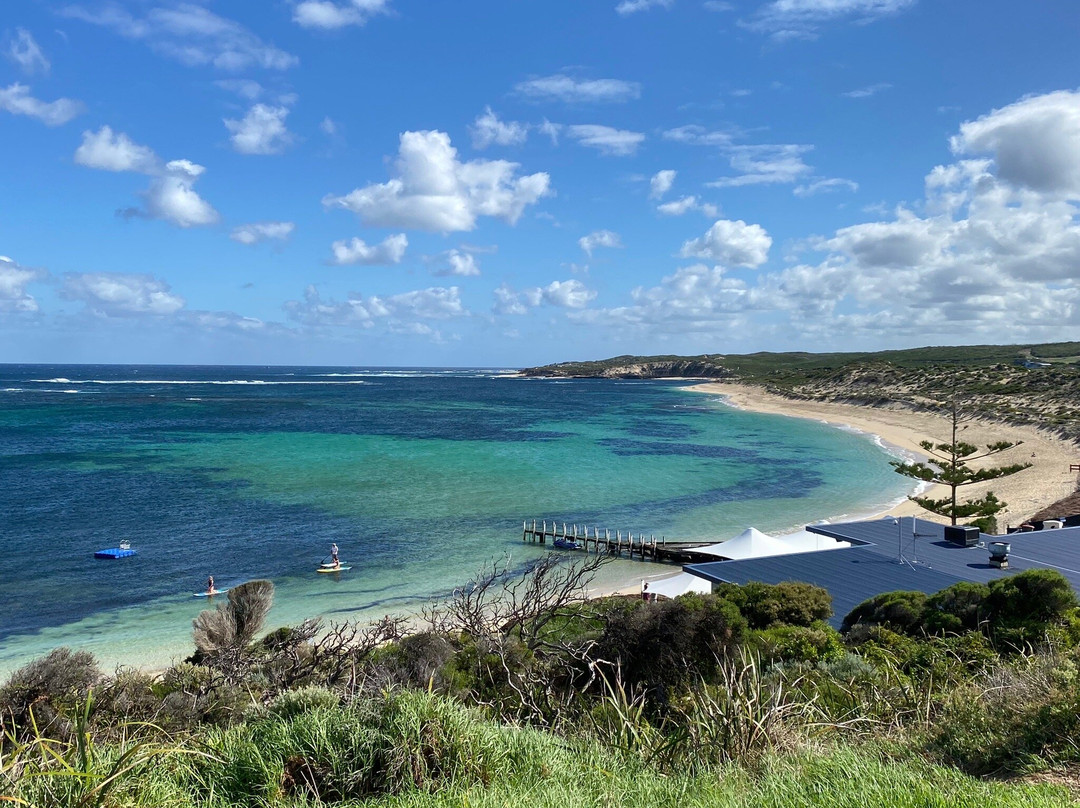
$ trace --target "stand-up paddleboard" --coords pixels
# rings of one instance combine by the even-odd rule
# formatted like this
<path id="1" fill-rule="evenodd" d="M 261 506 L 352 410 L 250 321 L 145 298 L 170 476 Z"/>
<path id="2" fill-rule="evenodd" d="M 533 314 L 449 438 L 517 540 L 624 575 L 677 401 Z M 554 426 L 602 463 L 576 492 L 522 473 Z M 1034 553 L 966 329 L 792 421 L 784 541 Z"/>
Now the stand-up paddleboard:
<path id="1" fill-rule="evenodd" d="M 194 593 L 193 597 L 202 598 L 206 598 L 213 597 L 217 595 L 221 595 L 226 593 L 229 591 L 227 587 L 224 589 L 218 589 L 211 593 L 204 592 Z"/>
<path id="2" fill-rule="evenodd" d="M 320 566 L 323 568 L 335 568 L 333 562 L 323 562 Z M 339 564 L 339 568 L 347 566 L 348 562 L 340 561 Z"/>
<path id="3" fill-rule="evenodd" d="M 329 566 L 322 566 L 316 570 L 319 573 L 336 573 L 351 570 L 352 566 L 347 566 L 343 564 L 343 565 L 337 567 Z"/>

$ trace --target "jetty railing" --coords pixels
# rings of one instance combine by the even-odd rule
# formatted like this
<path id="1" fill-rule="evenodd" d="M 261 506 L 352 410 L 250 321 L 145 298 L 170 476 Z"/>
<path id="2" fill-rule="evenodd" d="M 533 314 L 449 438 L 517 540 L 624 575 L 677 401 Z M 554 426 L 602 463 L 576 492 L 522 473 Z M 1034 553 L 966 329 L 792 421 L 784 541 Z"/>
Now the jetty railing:
<path id="1" fill-rule="evenodd" d="M 666 538 L 640 533 L 636 536 L 630 531 L 616 530 L 613 535 L 611 530 L 568 523 L 533 519 L 531 523 L 527 520 L 523 521 L 522 541 L 544 544 L 550 542 L 555 546 L 572 544 L 586 552 L 605 553 L 622 556 L 624 552 L 631 558 L 656 560 L 665 556 L 664 550 L 668 544 Z M 679 542 L 679 547 L 685 543 Z"/>

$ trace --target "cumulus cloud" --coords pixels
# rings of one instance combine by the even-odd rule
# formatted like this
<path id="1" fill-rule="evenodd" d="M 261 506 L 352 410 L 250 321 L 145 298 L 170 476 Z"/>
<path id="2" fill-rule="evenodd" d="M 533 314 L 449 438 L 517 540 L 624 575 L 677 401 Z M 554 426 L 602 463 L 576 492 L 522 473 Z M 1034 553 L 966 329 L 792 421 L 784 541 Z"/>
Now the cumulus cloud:
<path id="1" fill-rule="evenodd" d="M 597 79 L 577 79 L 566 74 L 557 74 L 520 82 L 514 87 L 517 93 L 531 99 L 547 101 L 558 101 L 566 103 L 624 102 L 639 98 L 641 93 L 641 84 L 634 82 L 611 78 Z"/>
<path id="2" fill-rule="evenodd" d="M 65 299 L 83 302 L 89 311 L 101 316 L 112 317 L 127 317 L 143 315 L 171 315 L 183 308 L 185 300 L 171 292 L 168 284 L 148 274 L 102 273 L 65 273 L 59 296 Z"/>
<path id="3" fill-rule="evenodd" d="M 290 110 L 284 106 L 270 106 L 262 103 L 253 105 L 242 120 L 225 119 L 224 124 L 231 134 L 230 139 L 235 151 L 243 154 L 256 155 L 270 155 L 282 153 L 294 140 L 294 136 L 286 127 L 285 120 Z"/>
<path id="4" fill-rule="evenodd" d="M 308 285 L 302 301 L 287 301 L 284 307 L 289 318 L 311 327 L 351 327 L 372 328 L 379 324 L 404 333 L 432 333 L 429 328 L 416 328 L 417 321 L 446 319 L 468 316 L 468 312 L 462 304 L 458 287 L 433 287 L 390 296 L 365 296 L 356 292 L 350 293 L 345 301 L 323 300 L 316 287 Z"/>
<path id="5" fill-rule="evenodd" d="M 466 250 L 454 248 L 447 251 L 441 256 L 442 264 L 432 273 L 438 276 L 449 276 L 468 277 L 479 276 L 481 272 L 474 254 Z"/>
<path id="6" fill-rule="evenodd" d="M 594 249 L 599 247 L 616 248 L 622 248 L 623 245 L 618 234 L 608 230 L 599 230 L 591 233 L 579 239 L 579 244 L 582 250 L 584 251 L 591 257 Z"/>
<path id="7" fill-rule="evenodd" d="M 377 245 L 369 245 L 359 238 L 335 241 L 331 246 L 332 256 L 329 263 L 333 265 L 358 265 L 369 266 L 399 264 L 403 258 L 408 245 L 406 234 L 397 234 L 390 236 Z"/>
<path id="8" fill-rule="evenodd" d="M 663 215 L 670 216 L 680 216 L 692 211 L 700 212 L 708 218 L 716 218 L 719 214 L 719 209 L 717 205 L 701 201 L 696 195 L 688 195 L 672 201 L 658 205 L 657 211 Z"/>
<path id="9" fill-rule="evenodd" d="M 773 0 L 760 8 L 756 14 L 739 23 L 744 27 L 779 40 L 816 37 L 821 27 L 829 23 L 840 22 L 867 23 L 883 17 L 897 14 L 915 5 L 916 0 Z"/>
<path id="10" fill-rule="evenodd" d="M 27 292 L 27 287 L 31 282 L 44 279 L 46 275 L 45 271 L 23 267 L 9 257 L 0 255 L 0 312 L 36 313 L 39 309 L 38 304 L 34 297 Z"/>
<path id="11" fill-rule="evenodd" d="M 296 57 L 266 43 L 243 25 L 215 14 L 203 6 L 188 2 L 170 5 L 140 6 L 146 12 L 135 15 L 116 4 L 109 4 L 92 11 L 77 5 L 62 8 L 60 15 L 111 29 L 126 38 L 147 43 L 155 52 L 189 66 L 212 66 L 221 70 L 236 71 L 254 67 L 279 70 L 289 69 L 299 63 Z"/>
<path id="12" fill-rule="evenodd" d="M 322 201 L 327 208 L 341 208 L 354 212 L 366 223 L 373 226 L 413 228 L 439 232 L 467 231 L 474 229 L 478 216 L 501 218 L 511 224 L 515 224 L 525 209 L 549 193 L 550 177 L 542 172 L 524 176 L 515 176 L 519 164 L 501 160 L 460 162 L 447 134 L 437 131 L 404 132 L 400 137 L 399 154 L 395 166 L 397 175 L 388 182 L 358 188 L 343 196 L 327 195 Z"/>
<path id="13" fill-rule="evenodd" d="M 230 234 L 231 239 L 245 245 L 254 245 L 267 240 L 277 240 L 284 241 L 291 235 L 296 226 L 293 222 L 273 221 L 267 221 L 240 225 L 234 228 Z"/>
<path id="14" fill-rule="evenodd" d="M 1059 91 L 1039 96 L 1029 97 L 961 125 L 959 133 L 951 139 L 951 147 L 955 153 L 993 154 L 999 178 L 1017 187 L 1044 193 L 1059 193 L 1074 197 L 1080 196 L 1080 91 Z"/>
<path id="15" fill-rule="evenodd" d="M 662 8 L 670 8 L 673 4 L 675 0 L 622 0 L 615 8 L 616 12 L 621 15 L 627 15 L 657 7 Z"/>
<path id="16" fill-rule="evenodd" d="M 82 133 L 82 142 L 75 152 L 74 159 L 77 164 L 91 168 L 119 172 L 131 171 L 142 173 L 155 173 L 159 167 L 159 160 L 155 153 L 148 147 L 136 144 L 124 133 L 117 133 L 106 125 L 96 132 L 87 130 Z"/>
<path id="17" fill-rule="evenodd" d="M 84 107 L 81 102 L 66 98 L 60 98 L 51 102 L 42 101 L 31 96 L 29 87 L 18 83 L 14 83 L 0 90 L 0 109 L 16 115 L 23 115 L 34 118 L 49 126 L 58 126 L 66 123 L 83 112 Z"/>
<path id="18" fill-rule="evenodd" d="M 583 283 L 575 279 L 564 281 L 554 281 L 545 287 L 535 287 L 519 291 L 515 291 L 504 283 L 494 291 L 495 302 L 492 310 L 495 314 L 506 315 L 518 315 L 525 314 L 531 309 L 544 304 L 556 307 L 577 310 L 584 309 L 596 296 L 596 292 L 587 288 Z"/>
<path id="19" fill-rule="evenodd" d="M 566 128 L 569 134 L 582 145 L 599 150 L 602 154 L 610 156 L 632 156 L 645 138 L 644 134 L 601 125 L 590 124 L 588 125 L 572 125 Z"/>
<path id="20" fill-rule="evenodd" d="M 478 116 L 470 129 L 473 145 L 476 149 L 484 149 L 493 144 L 502 146 L 519 145 L 526 141 L 528 134 L 528 127 L 518 122 L 500 120 L 489 105 L 482 115 Z"/>
<path id="21" fill-rule="evenodd" d="M 295 6 L 293 20 L 302 27 L 329 30 L 355 25 L 362 26 L 373 16 L 389 12 L 389 0 L 349 0 L 345 2 L 332 2 L 328 0 L 303 0 Z"/>
<path id="22" fill-rule="evenodd" d="M 733 176 L 723 177 L 706 184 L 711 187 L 735 187 L 762 184 L 783 184 L 794 183 L 812 172 L 812 168 L 803 161 L 802 155 L 811 150 L 813 146 L 793 144 L 759 144 L 731 146 L 727 151 L 731 168 L 739 173 Z"/>
<path id="23" fill-rule="evenodd" d="M 652 199 L 661 199 L 672 187 L 677 174 L 675 170 L 660 170 L 650 179 L 650 192 L 649 197 Z"/>
<path id="24" fill-rule="evenodd" d="M 184 159 L 170 161 L 163 164 L 151 149 L 134 143 L 126 134 L 114 132 L 109 126 L 103 126 L 98 132 L 84 131 L 82 142 L 75 152 L 75 162 L 90 168 L 113 171 L 142 173 L 151 177 L 150 186 L 141 194 L 144 204 L 142 208 L 128 208 L 121 213 L 128 217 L 140 217 L 160 219 L 184 228 L 216 223 L 219 217 L 215 209 L 194 190 L 194 184 L 205 171 L 205 167 Z"/>
<path id="25" fill-rule="evenodd" d="M 33 75 L 37 73 L 47 74 L 51 66 L 49 61 L 38 44 L 29 31 L 23 28 L 19 27 L 7 46 L 7 54 L 26 74 Z"/>
<path id="26" fill-rule="evenodd" d="M 702 237 L 685 242 L 680 252 L 681 257 L 699 258 L 732 265 L 748 267 L 757 267 L 766 262 L 773 241 L 764 228 L 757 224 L 748 224 L 741 220 L 717 220 Z"/>

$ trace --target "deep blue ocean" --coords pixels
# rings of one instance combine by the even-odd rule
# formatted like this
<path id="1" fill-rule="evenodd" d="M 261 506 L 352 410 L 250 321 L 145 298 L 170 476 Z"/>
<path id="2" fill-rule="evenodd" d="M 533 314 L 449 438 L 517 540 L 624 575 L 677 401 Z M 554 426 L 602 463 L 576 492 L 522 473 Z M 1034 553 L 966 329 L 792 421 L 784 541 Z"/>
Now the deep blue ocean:
<path id="1" fill-rule="evenodd" d="M 885 451 L 871 439 L 811 421 L 738 411 L 676 382 L 523 379 L 503 370 L 356 368 L 0 365 L 0 673 L 61 644 L 87 648 L 108 664 L 164 665 L 190 652 L 190 621 L 206 603 L 192 597 L 212 573 L 220 587 L 265 577 L 276 585 L 275 626 L 320 614 L 331 620 L 363 619 L 394 611 L 409 611 L 465 582 L 483 563 L 508 554 L 522 564 L 541 551 L 521 542 L 521 520 L 538 518 L 683 539 L 725 539 L 752 525 L 766 531 L 790 530 L 814 521 L 881 510 L 907 493 L 904 479 L 891 471 Z M 313 573 L 334 541 L 354 570 L 334 577 Z M 608 582 L 631 581 L 650 565 L 622 560 L 607 570 Z M 94 560 L 93 551 L 130 541 L 138 556 L 114 561 Z"/>

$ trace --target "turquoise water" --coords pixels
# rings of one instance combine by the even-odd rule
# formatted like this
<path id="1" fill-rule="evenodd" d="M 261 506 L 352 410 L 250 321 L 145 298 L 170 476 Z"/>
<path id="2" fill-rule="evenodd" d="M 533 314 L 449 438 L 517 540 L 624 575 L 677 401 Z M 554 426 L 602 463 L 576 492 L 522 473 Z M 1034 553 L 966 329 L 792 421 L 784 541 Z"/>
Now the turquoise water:
<path id="1" fill-rule="evenodd" d="M 538 518 L 683 539 L 725 539 L 750 525 L 776 533 L 815 521 L 881 510 L 907 493 L 904 479 L 893 472 L 883 449 L 868 437 L 809 421 L 743 412 L 669 382 L 521 379 L 500 371 L 309 368 L 0 366 L 0 511 L 6 515 L 0 531 L 0 672 L 61 644 L 91 650 L 105 663 L 163 666 L 190 653 L 190 621 L 206 603 L 192 596 L 212 573 L 220 587 L 268 577 L 278 589 L 270 623 L 285 624 L 320 614 L 331 620 L 366 619 L 390 612 L 412 612 L 464 582 L 484 563 L 507 554 L 521 566 L 542 551 L 520 541 L 522 520 Z M 597 586 L 629 582 L 658 570 L 625 559 L 610 566 Z M 354 570 L 338 577 L 314 574 L 333 541 Z M 127 540 L 139 551 L 131 560 L 95 561 L 91 553 Z"/>

